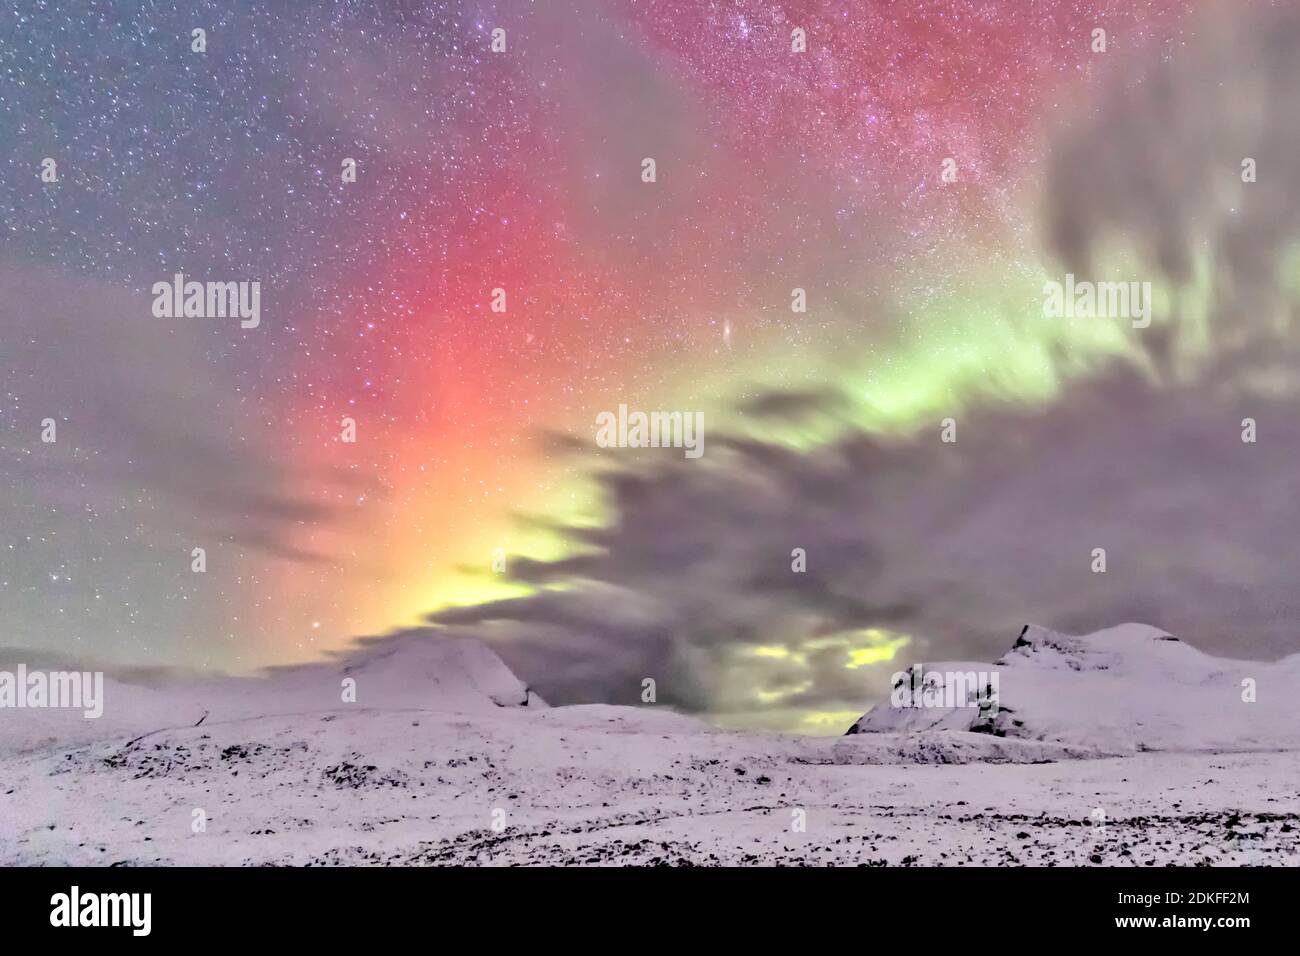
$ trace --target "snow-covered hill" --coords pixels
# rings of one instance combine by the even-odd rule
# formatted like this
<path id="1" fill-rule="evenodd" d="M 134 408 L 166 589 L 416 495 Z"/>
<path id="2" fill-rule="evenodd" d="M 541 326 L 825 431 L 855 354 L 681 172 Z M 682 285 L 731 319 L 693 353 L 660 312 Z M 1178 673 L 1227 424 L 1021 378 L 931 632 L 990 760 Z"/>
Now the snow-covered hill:
<path id="1" fill-rule="evenodd" d="M 505 707 L 545 708 L 547 703 L 526 688 L 493 651 L 477 640 L 407 635 L 369 641 L 337 661 L 269 669 L 261 676 L 237 677 L 188 676 L 163 672 L 105 674 L 102 717 L 87 719 L 79 709 L 0 709 L 0 755 L 113 738 L 126 738 L 159 730 L 256 717 L 299 714 L 312 716 L 345 709 L 480 712 Z M 0 656 L 0 669 L 12 670 L 17 651 Z M 29 664 L 29 669 L 60 670 L 68 665 L 39 668 Z"/>
<path id="2" fill-rule="evenodd" d="M 855 723 L 848 733 L 939 731 L 975 731 L 998 736 L 1063 743 L 1118 755 L 1146 750 L 1235 751 L 1300 749 L 1300 695 L 1295 691 L 1300 675 L 1300 654 L 1272 663 L 1223 659 L 1208 655 L 1152 626 L 1126 624 L 1082 636 L 1071 636 L 1033 625 L 1025 626 L 1010 651 L 993 664 L 973 662 L 939 662 L 912 666 L 897 700 L 883 700 Z M 980 690 L 968 696 L 968 706 L 929 706 L 919 693 L 912 699 L 927 706 L 897 706 L 908 701 L 907 689 L 924 685 L 924 679 L 910 676 L 918 666 L 937 683 L 948 681 L 947 675 L 987 675 L 977 680 L 956 681 L 955 686 L 974 688 L 982 682 L 986 699 L 988 678 L 996 674 L 996 707 L 979 707 Z"/>

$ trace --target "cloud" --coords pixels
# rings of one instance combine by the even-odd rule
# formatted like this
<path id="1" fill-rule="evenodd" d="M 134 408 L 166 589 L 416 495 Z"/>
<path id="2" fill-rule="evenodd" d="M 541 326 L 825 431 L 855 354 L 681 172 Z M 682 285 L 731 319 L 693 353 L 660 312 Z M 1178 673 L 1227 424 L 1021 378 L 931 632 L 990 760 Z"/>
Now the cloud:
<path id="1" fill-rule="evenodd" d="M 1118 365 L 1108 373 L 1074 385 L 1048 408 L 1004 404 L 972 409 L 958 421 L 958 442 L 945 445 L 937 427 L 904 439 L 855 433 L 811 453 L 717 437 L 702 463 L 666 460 L 649 472 L 616 470 L 601 478 L 613 519 L 607 527 L 574 535 L 590 553 L 556 562 L 524 562 L 517 578 L 543 589 L 534 595 L 434 614 L 430 622 L 485 637 L 548 699 L 636 701 L 643 677 L 656 678 L 661 700 L 693 710 L 837 709 L 881 695 L 894 662 L 851 668 L 853 650 L 907 637 L 899 659 L 992 659 L 1004 650 L 1027 621 L 1083 632 L 1125 620 L 1149 621 L 1218 653 L 1270 658 L 1293 650 L 1300 518 L 1289 505 L 1293 449 L 1300 446 L 1300 430 L 1289 400 L 1256 396 L 1224 397 L 1192 385 L 1164 386 Z M 1248 413 L 1258 421 L 1260 442 L 1242 443 L 1240 421 Z M 1092 549 L 1106 549 L 1107 571 L 1092 572 Z M 791 571 L 794 548 L 807 553 L 807 572 Z"/>
<path id="2" fill-rule="evenodd" d="M 101 512 L 116 511 L 109 502 L 149 497 L 149 507 L 135 510 L 130 524 L 145 526 L 160 539 L 175 534 L 234 541 L 296 562 L 324 560 L 296 544 L 302 529 L 334 521 L 336 509 L 299 496 L 294 489 L 306 479 L 292 467 L 284 445 L 291 437 L 268 427 L 260 440 L 231 373 L 205 349 L 205 335 L 244 335 L 233 320 L 227 330 L 213 328 L 210 320 L 157 320 L 150 311 L 150 295 L 10 264 L 0 268 L 0 340 L 6 344 L 0 383 L 8 400 L 8 437 L 0 451 L 0 469 L 45 509 L 71 514 L 74 529 L 80 508 L 97 503 Z M 42 420 L 55 419 L 58 440 L 53 445 L 40 442 Z"/>
<path id="3" fill-rule="evenodd" d="M 1160 368 L 1172 362 L 1179 339 L 1203 330 L 1193 320 L 1206 314 L 1208 346 L 1221 363 L 1231 361 L 1245 348 L 1258 357 L 1279 341 L 1292 342 L 1294 313 L 1296 239 L 1300 228 L 1300 128 L 1294 121 L 1292 104 L 1300 87 L 1300 10 L 1293 6 L 1268 9 L 1220 4 L 1197 21 L 1193 39 L 1171 56 L 1142 62 L 1142 70 L 1126 71 L 1107 89 L 1093 118 L 1061 134 L 1049 158 L 1044 213 L 1049 248 L 1070 270 L 1091 273 L 1115 242 L 1132 244 L 1153 277 L 1163 280 L 1176 295 L 1168 325 L 1138 339 Z M 1249 163 L 1254 181 L 1243 181 Z"/>
<path id="4" fill-rule="evenodd" d="M 911 435 L 880 435 L 853 428 L 820 448 L 796 450 L 763 437 L 765 428 L 809 416 L 843 423 L 847 404 L 835 391 L 760 394 L 739 409 L 749 437 L 710 435 L 709 453 L 698 462 L 603 457 L 599 480 L 611 519 L 604 528 L 570 530 L 576 556 L 554 562 L 516 561 L 514 577 L 538 590 L 529 596 L 431 614 L 430 624 L 488 638 L 520 675 L 551 701 L 638 701 L 643 677 L 656 679 L 659 701 L 759 725 L 863 707 L 886 694 L 888 674 L 910 660 L 994 659 L 1026 622 L 1080 633 L 1129 620 L 1150 622 L 1218 655 L 1271 659 L 1297 650 L 1300 515 L 1293 506 L 1295 449 L 1300 447 L 1294 287 L 1284 267 L 1300 233 L 1300 130 L 1286 113 L 1300 87 L 1300 11 L 1276 9 L 1222 28 L 1209 19 L 1185 52 L 1113 87 L 1093 120 L 1061 136 L 1052 151 L 1044 206 L 1050 251 L 1069 268 L 1088 274 L 1117 238 L 1133 243 L 1150 276 L 1174 291 L 1172 305 L 1152 328 L 1133 333 L 1134 354 L 1068 374 L 1058 394 L 1040 405 L 971 393 L 957 417 L 957 442 L 942 443 L 938 422 Z M 1241 183 L 1242 158 L 1258 159 L 1259 182 Z M 794 548 L 807 552 L 807 572 L 790 569 Z M 1258 442 L 1242 441 L 1244 418 L 1256 421 Z M 1093 573 L 1094 549 L 1105 549 L 1106 572 Z"/>

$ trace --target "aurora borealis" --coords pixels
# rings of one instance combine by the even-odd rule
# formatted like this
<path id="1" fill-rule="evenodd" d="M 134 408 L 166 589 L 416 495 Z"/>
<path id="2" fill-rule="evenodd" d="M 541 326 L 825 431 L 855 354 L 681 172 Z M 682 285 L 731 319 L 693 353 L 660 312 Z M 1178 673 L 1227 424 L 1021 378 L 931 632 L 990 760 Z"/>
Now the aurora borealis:
<path id="1" fill-rule="evenodd" d="M 241 669 L 320 656 L 360 636 L 422 626 L 478 633 L 546 697 L 633 702 L 649 674 L 666 702 L 736 722 L 813 729 L 879 695 L 895 654 L 995 654 L 1021 623 L 1102 628 L 1122 613 L 1245 657 L 1292 651 L 1288 498 L 1289 289 L 1283 273 L 1295 234 L 1292 134 L 1278 131 L 1286 59 L 1256 48 L 1293 42 L 1297 20 L 1279 4 L 1238 4 L 1239 30 L 1221 29 L 1214 5 L 1192 2 L 664 2 L 430 3 L 373 0 L 295 7 L 253 3 L 17 4 L 0 12 L 0 209 L 7 231 L 0 267 L 0 644 L 131 664 Z M 1069 269 L 1135 275 L 1156 285 L 1156 323 L 1043 317 L 1042 284 Z M 622 405 L 704 412 L 709 451 L 698 461 L 594 448 L 592 421 Z M 148 290 L 179 272 L 201 279 L 261 282 L 261 322 L 154 317 Z M 1249 414 L 1267 437 L 1243 453 L 1239 421 Z M 1112 559 L 1104 581 L 1089 573 L 1088 554 L 1103 545 Z M 1260 180 L 1243 190 L 1243 156 L 1260 158 Z M 791 549 L 807 550 L 809 573 L 791 575 Z M 939 444 L 939 421 L 957 421 L 957 443 Z M 192 572 L 192 548 L 206 548 L 207 571 Z M 45 418 L 57 421 L 58 442 L 41 443 Z M 44 158 L 57 160 L 58 181 L 41 181 Z M 791 311 L 792 289 L 806 290 L 807 312 Z"/>

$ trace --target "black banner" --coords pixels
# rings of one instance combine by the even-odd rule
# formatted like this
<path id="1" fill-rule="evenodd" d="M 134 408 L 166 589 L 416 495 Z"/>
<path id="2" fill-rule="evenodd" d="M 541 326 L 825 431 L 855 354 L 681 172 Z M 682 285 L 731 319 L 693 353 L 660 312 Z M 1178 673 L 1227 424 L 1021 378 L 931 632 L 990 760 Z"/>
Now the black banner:
<path id="1" fill-rule="evenodd" d="M 1063 940 L 1134 937 L 1151 941 L 1196 936 L 1228 942 L 1254 930 L 1285 931 L 1295 916 L 1282 910 L 1293 895 L 1295 872 L 1287 869 L 770 869 L 486 869 L 408 869 L 132 869 L 48 868 L 0 870 L 0 898 L 7 941 L 78 935 L 122 942 L 355 941 L 402 940 L 434 933 L 444 945 L 463 945 L 465 934 L 485 933 L 484 944 L 558 942 L 580 935 L 596 941 L 681 929 L 694 943 L 711 936 L 730 943 L 751 939 L 766 942 L 781 932 L 840 933 L 850 926 L 865 945 L 889 939 L 998 939 L 997 934 L 1043 930 Z"/>

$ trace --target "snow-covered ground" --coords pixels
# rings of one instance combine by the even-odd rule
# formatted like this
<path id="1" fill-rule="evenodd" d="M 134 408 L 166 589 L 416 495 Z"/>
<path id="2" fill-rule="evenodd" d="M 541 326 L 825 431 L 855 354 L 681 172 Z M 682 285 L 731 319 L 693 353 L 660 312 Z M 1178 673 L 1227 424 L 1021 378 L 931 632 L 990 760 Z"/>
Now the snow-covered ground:
<path id="1" fill-rule="evenodd" d="M 1296 726 L 1282 708 L 1272 715 L 1287 722 L 1273 737 L 1256 725 L 1238 747 L 1181 747 L 1143 751 L 1101 719 L 1096 741 L 1076 722 L 1064 733 L 1021 696 L 1018 736 L 951 730 L 864 732 L 837 738 L 805 738 L 723 731 L 656 707 L 549 707 L 527 694 L 492 653 L 479 645 L 379 644 L 347 663 L 281 672 L 253 691 L 231 678 L 232 704 L 224 708 L 220 693 L 189 702 L 178 686 L 149 689 L 151 728 L 83 730 L 75 740 L 20 729 L 33 711 L 0 711 L 0 864 L 22 864 L 657 864 L 1282 864 L 1300 863 L 1300 755 L 1290 744 Z M 1146 667 L 1150 681 L 1169 680 L 1163 656 L 1145 665 L 1131 661 L 1153 652 L 1133 635 L 1073 640 L 1075 664 L 1111 653 L 1104 670 L 1063 664 L 1059 679 L 1086 681 Z M 1095 708 L 1147 722 L 1141 705 L 1098 699 Z M 357 678 L 357 703 L 341 703 L 336 688 L 343 675 Z M 1165 742 L 1179 743 L 1167 724 L 1152 721 Z M 1205 742 L 1205 728 L 1187 727 L 1188 740 Z M 210 715 L 195 727 L 194 707 Z"/>

